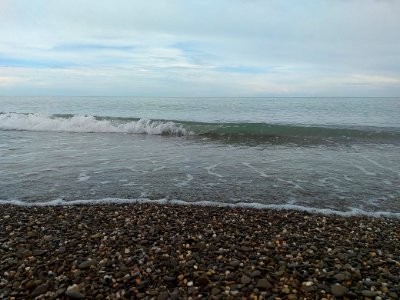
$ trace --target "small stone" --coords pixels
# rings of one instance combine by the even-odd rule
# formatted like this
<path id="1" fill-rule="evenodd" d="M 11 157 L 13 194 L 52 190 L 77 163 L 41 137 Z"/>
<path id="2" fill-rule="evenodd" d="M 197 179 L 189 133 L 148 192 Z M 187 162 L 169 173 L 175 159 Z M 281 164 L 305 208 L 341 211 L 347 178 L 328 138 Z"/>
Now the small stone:
<path id="1" fill-rule="evenodd" d="M 258 270 L 253 271 L 250 275 L 250 276 L 254 278 L 254 277 L 258 277 L 261 276 L 261 272 Z"/>
<path id="2" fill-rule="evenodd" d="M 56 250 L 59 254 L 62 254 L 66 252 L 67 251 L 66 247 L 63 246 L 59 248 Z"/>
<path id="3" fill-rule="evenodd" d="M 240 261 L 236 260 L 232 260 L 230 263 L 231 266 L 236 268 L 237 267 L 240 265 Z"/>
<path id="4" fill-rule="evenodd" d="M 52 235 L 45 235 L 44 237 L 43 235 L 43 240 L 47 241 L 51 241 L 53 239 Z"/>
<path id="5" fill-rule="evenodd" d="M 374 297 L 379 295 L 380 294 L 374 291 L 367 290 L 363 290 L 362 292 L 361 290 L 361 294 L 366 297 Z"/>
<path id="6" fill-rule="evenodd" d="M 154 296 L 158 294 L 158 291 L 154 289 L 151 289 L 146 292 L 151 296 Z"/>
<path id="7" fill-rule="evenodd" d="M 14 254 L 20 259 L 25 258 L 31 256 L 32 254 L 32 252 L 30 250 L 26 249 L 18 249 L 16 253 Z"/>
<path id="8" fill-rule="evenodd" d="M 336 280 L 340 282 L 351 279 L 351 275 L 350 273 L 346 271 L 346 272 L 336 274 L 334 277 Z"/>
<path id="9" fill-rule="evenodd" d="M 249 277 L 245 275 L 244 274 L 241 278 L 241 283 L 245 285 L 249 284 L 250 282 L 251 284 L 252 279 Z"/>
<path id="10" fill-rule="evenodd" d="M 369 280 L 367 280 L 363 283 L 368 287 L 377 286 L 381 286 L 381 284 L 377 282 Z"/>
<path id="11" fill-rule="evenodd" d="M 289 294 L 287 297 L 288 300 L 297 300 L 298 299 L 296 294 Z"/>
<path id="12" fill-rule="evenodd" d="M 89 269 L 92 265 L 96 265 L 97 263 L 98 262 L 94 259 L 90 260 L 83 262 L 81 264 L 80 263 L 78 267 L 80 268 L 78 269 Z"/>
<path id="13" fill-rule="evenodd" d="M 257 288 L 266 289 L 271 289 L 273 287 L 271 283 L 266 279 L 259 279 L 257 282 L 256 288 L 257 286 Z"/>
<path id="14" fill-rule="evenodd" d="M 175 277 L 169 276 L 164 276 L 163 279 L 165 282 L 173 282 L 177 279 Z"/>
<path id="15" fill-rule="evenodd" d="M 221 293 L 221 290 L 219 288 L 215 287 L 213 287 L 211 291 L 211 293 L 214 297 L 215 296 Z"/>
<path id="16" fill-rule="evenodd" d="M 337 284 L 336 284 L 331 287 L 331 292 L 334 296 L 339 297 L 341 297 L 345 295 L 348 291 L 349 290 L 345 287 L 341 285 Z"/>
<path id="17" fill-rule="evenodd" d="M 32 289 L 35 285 L 33 280 L 29 280 L 29 281 L 25 283 L 25 289 L 30 290 L 28 289 Z"/>
<path id="18" fill-rule="evenodd" d="M 40 295 L 46 293 L 48 289 L 48 285 L 47 284 L 44 284 L 37 286 L 31 294 L 32 297 L 35 297 Z"/>
<path id="19" fill-rule="evenodd" d="M 69 290 L 65 292 L 65 295 L 73 299 L 83 299 L 86 297 L 83 294 L 75 290 Z"/>
<path id="20" fill-rule="evenodd" d="M 199 277 L 196 281 L 196 285 L 201 286 L 206 286 L 208 285 L 210 281 L 209 280 L 206 276 L 203 276 Z"/>
<path id="21" fill-rule="evenodd" d="M 158 300 L 164 300 L 168 299 L 169 295 L 168 292 L 164 291 L 161 291 L 158 296 L 157 299 Z"/>
<path id="22" fill-rule="evenodd" d="M 33 250 L 32 253 L 33 256 L 40 256 L 46 253 L 48 251 L 44 250 Z"/>
<path id="23" fill-rule="evenodd" d="M 66 289 L 65 291 L 65 288 L 61 288 L 57 290 L 54 295 L 56 298 L 60 296 L 65 293 Z"/>

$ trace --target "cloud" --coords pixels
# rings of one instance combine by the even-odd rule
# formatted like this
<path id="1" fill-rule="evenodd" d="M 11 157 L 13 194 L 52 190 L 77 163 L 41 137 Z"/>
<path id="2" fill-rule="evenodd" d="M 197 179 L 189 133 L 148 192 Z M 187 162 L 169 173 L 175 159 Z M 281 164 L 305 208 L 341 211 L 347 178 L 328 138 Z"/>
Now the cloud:
<path id="1" fill-rule="evenodd" d="M 356 93 L 360 95 L 373 94 L 398 95 L 399 89 L 388 78 L 399 78 L 400 74 L 400 1 L 355 0 L 347 1 L 250 1 L 194 1 L 172 0 L 130 1 L 122 0 L 117 3 L 103 0 L 71 1 L 29 0 L 3 0 L 0 4 L 0 76 L 5 78 L 11 74 L 20 81 L 0 91 L 3 94 L 21 91 L 25 93 L 92 94 L 173 95 L 311 95 L 318 93 L 323 95 Z"/>

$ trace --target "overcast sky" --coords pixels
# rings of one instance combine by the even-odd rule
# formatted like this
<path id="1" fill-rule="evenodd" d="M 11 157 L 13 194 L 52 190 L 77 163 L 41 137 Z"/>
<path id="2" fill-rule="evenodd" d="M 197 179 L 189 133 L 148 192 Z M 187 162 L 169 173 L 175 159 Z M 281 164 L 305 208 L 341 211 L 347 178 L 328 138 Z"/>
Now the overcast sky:
<path id="1" fill-rule="evenodd" d="M 400 0 L 270 0 L 148 0 L 144 1 L 120 0 L 111 1 L 95 0 L 0 0 L 0 95 L 124 95 L 141 96 L 400 96 Z"/>

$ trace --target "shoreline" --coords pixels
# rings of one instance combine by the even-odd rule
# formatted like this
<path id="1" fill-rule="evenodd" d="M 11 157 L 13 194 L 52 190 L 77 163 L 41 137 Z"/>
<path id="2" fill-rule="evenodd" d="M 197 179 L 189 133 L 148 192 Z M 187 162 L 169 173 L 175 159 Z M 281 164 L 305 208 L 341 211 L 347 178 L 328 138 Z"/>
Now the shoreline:
<path id="1" fill-rule="evenodd" d="M 313 214 L 330 216 L 351 217 L 359 216 L 363 217 L 386 218 L 400 218 L 400 212 L 386 211 L 369 211 L 356 208 L 352 208 L 346 211 L 335 210 L 331 208 L 320 208 L 304 206 L 293 204 L 264 204 L 256 202 L 238 202 L 232 203 L 209 201 L 198 201 L 190 202 L 182 200 L 158 199 L 138 198 L 134 199 L 128 198 L 104 198 L 102 199 L 91 199 L 71 200 L 57 199 L 41 202 L 26 202 L 19 200 L 0 200 L 0 207 L 5 205 L 35 207 L 73 206 L 98 205 L 139 205 L 148 204 L 153 205 L 207 207 L 213 207 L 233 209 L 243 209 L 296 211 Z"/>
<path id="2" fill-rule="evenodd" d="M 223 299 L 229 298 L 266 299 L 273 296 L 282 299 L 324 298 L 329 299 L 336 297 L 382 299 L 399 298 L 400 291 L 400 219 L 382 217 L 325 215 L 300 211 L 211 206 L 138 203 L 102 204 L 63 206 L 24 206 L 4 204 L 0 206 L 0 298 L 74 299 L 102 299 L 108 296 L 112 299 L 163 299 L 198 298 Z"/>

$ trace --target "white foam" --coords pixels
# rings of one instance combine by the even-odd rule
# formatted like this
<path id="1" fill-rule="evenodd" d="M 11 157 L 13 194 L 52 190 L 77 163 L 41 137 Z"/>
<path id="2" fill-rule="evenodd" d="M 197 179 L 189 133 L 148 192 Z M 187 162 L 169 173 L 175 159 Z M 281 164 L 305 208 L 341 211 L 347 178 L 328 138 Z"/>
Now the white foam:
<path id="1" fill-rule="evenodd" d="M 246 162 L 242 162 L 242 164 L 246 166 L 259 174 L 262 177 L 268 178 L 272 177 L 266 174 L 264 173 L 266 172 L 261 171 L 255 167 L 250 164 L 251 163 Z"/>
<path id="2" fill-rule="evenodd" d="M 191 174 L 186 174 L 186 180 L 183 180 L 174 184 L 177 187 L 183 187 L 189 185 L 190 183 L 194 178 Z"/>
<path id="3" fill-rule="evenodd" d="M 366 175 L 371 176 L 376 176 L 376 173 L 375 173 L 368 171 L 364 168 L 358 165 L 354 164 L 352 164 L 353 166 L 361 171 Z"/>
<path id="4" fill-rule="evenodd" d="M 81 182 L 88 181 L 86 180 L 90 179 L 91 176 L 88 176 L 85 172 L 81 172 L 83 173 L 80 173 L 78 179 L 77 177 L 77 181 Z"/>
<path id="5" fill-rule="evenodd" d="M 135 121 L 131 121 L 124 123 L 120 123 L 109 120 L 99 120 L 92 116 L 74 116 L 70 118 L 53 117 L 39 114 L 4 113 L 6 114 L 0 114 L 0 130 L 15 130 L 38 131 L 76 132 L 89 132 L 112 133 L 124 133 L 137 134 L 160 135 L 166 134 L 173 135 L 188 135 L 192 134 L 182 126 L 171 121 L 154 121 L 147 119 L 142 119 Z"/>
<path id="6" fill-rule="evenodd" d="M 188 202 L 186 201 L 175 199 L 171 200 L 163 198 L 162 199 L 152 200 L 144 197 L 144 193 L 141 198 L 131 199 L 112 198 L 71 200 L 57 199 L 49 201 L 39 202 L 27 202 L 19 200 L 0 200 L 0 205 L 36 206 L 61 206 L 84 205 L 109 204 L 144 204 L 177 205 L 209 206 L 213 207 L 242 208 L 261 209 L 284 210 L 292 210 L 316 214 L 331 215 L 335 215 L 347 217 L 356 216 L 381 217 L 391 217 L 400 218 L 400 212 L 376 211 L 373 212 L 355 208 L 348 211 L 339 211 L 327 208 L 319 208 L 309 207 L 291 204 L 272 204 L 250 203 L 239 202 L 235 203 L 225 203 L 209 201 Z"/>
<path id="7" fill-rule="evenodd" d="M 215 172 L 215 169 L 219 164 L 220 163 L 216 164 L 203 168 L 208 171 L 207 172 L 207 173 L 214 176 L 221 178 L 225 177 L 224 176 Z"/>

